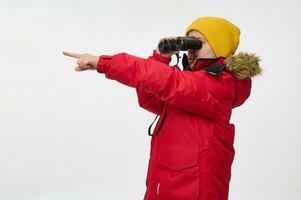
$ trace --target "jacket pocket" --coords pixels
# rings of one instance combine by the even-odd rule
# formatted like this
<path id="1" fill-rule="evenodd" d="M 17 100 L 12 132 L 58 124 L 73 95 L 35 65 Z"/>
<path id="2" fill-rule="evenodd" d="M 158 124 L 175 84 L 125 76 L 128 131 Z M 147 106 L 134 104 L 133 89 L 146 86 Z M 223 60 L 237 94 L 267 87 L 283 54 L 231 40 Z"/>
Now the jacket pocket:
<path id="1" fill-rule="evenodd" d="M 159 150 L 158 160 L 159 164 L 159 180 L 157 193 L 160 200 L 183 200 L 187 199 L 192 200 L 197 200 L 199 193 L 199 148 L 188 145 L 174 145 L 172 146 L 162 146 Z"/>

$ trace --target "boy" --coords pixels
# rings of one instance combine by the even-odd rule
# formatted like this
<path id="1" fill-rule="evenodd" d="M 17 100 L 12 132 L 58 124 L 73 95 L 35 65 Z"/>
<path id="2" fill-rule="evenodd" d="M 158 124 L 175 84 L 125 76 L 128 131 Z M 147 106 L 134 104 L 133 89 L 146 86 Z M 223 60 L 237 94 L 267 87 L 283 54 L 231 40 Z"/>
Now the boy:
<path id="1" fill-rule="evenodd" d="M 225 19 L 217 17 L 202 17 L 195 20 L 187 29 L 185 35 L 200 39 L 203 45 L 201 49 L 193 50 L 188 50 L 188 68 L 182 71 L 177 68 L 168 65 L 174 52 L 162 53 L 157 48 L 149 58 L 145 59 L 122 53 L 111 56 L 96 56 L 89 54 L 80 54 L 64 52 L 64 54 L 78 59 L 76 71 L 91 69 L 104 74 L 107 78 L 135 88 L 137 92 L 139 105 L 145 109 L 160 116 L 152 135 L 150 156 L 146 183 L 147 189 L 143 200 L 227 200 L 231 173 L 231 167 L 235 152 L 233 147 L 235 126 L 230 121 L 232 109 L 243 104 L 250 94 L 251 88 L 251 78 L 261 73 L 259 65 L 259 58 L 252 54 L 240 53 L 234 56 L 236 50 L 239 43 L 240 30 L 237 26 Z"/>

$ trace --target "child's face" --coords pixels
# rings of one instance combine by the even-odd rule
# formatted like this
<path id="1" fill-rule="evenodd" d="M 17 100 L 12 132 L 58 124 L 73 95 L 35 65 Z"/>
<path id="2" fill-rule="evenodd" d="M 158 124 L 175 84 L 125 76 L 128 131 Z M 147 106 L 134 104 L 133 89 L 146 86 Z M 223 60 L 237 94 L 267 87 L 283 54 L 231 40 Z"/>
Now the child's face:
<path id="1" fill-rule="evenodd" d="M 192 36 L 200 39 L 201 40 L 203 45 L 201 49 L 192 50 L 188 50 L 188 61 L 191 68 L 195 65 L 196 60 L 199 58 L 216 58 L 215 54 L 210 45 L 206 39 L 200 32 L 194 30 L 190 32 L 189 32 L 188 36 Z"/>

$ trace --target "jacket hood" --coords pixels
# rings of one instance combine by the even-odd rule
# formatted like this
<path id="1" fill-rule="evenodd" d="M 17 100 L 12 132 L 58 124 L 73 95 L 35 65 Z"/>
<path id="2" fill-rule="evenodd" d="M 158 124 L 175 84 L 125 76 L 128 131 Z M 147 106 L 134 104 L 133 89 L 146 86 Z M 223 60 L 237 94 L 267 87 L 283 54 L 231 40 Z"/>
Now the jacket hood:
<path id="1" fill-rule="evenodd" d="M 207 66 L 223 63 L 225 64 L 225 70 L 232 74 L 235 78 L 235 96 L 234 101 L 232 107 L 233 108 L 237 107 L 243 104 L 250 95 L 251 91 L 251 85 L 252 81 L 251 78 L 255 76 L 259 75 L 263 72 L 260 66 L 259 67 L 260 58 L 254 54 L 241 52 L 236 55 L 233 55 L 225 59 L 225 58 L 221 57 L 212 59 L 208 58 L 202 58 L 198 59 L 194 67 L 191 70 L 188 66 L 187 56 L 183 57 L 184 62 L 182 63 L 185 70 L 196 71 L 203 69 Z"/>
<path id="2" fill-rule="evenodd" d="M 237 79 L 235 81 L 235 99 L 233 103 L 232 108 L 238 107 L 239 106 L 243 104 L 250 95 L 251 91 L 251 86 L 252 82 L 251 78 L 255 76 L 259 75 L 263 72 L 262 71 L 261 67 L 259 66 L 260 58 L 254 54 L 241 52 L 239 54 L 228 57 L 224 62 L 226 65 L 226 70 L 233 74 Z"/>
<path id="3" fill-rule="evenodd" d="M 251 78 L 262 73 L 262 70 L 260 66 L 259 67 L 260 58 L 254 54 L 241 52 L 239 54 L 228 57 L 225 61 L 226 67 L 224 67 L 239 79 L 243 79 L 242 80 Z"/>

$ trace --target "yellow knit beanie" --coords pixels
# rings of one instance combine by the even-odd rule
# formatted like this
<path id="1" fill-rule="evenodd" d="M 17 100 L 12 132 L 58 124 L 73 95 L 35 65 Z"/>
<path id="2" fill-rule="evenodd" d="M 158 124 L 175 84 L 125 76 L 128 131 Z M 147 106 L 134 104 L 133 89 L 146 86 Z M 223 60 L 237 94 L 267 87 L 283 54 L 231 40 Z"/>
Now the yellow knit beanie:
<path id="1" fill-rule="evenodd" d="M 239 43 L 240 29 L 235 25 L 227 20 L 223 18 L 215 17 L 200 17 L 191 23 L 187 29 L 185 33 L 187 37 L 190 31 L 195 30 L 203 34 L 209 43 L 217 57 L 223 57 L 227 58 L 235 53 Z"/>

